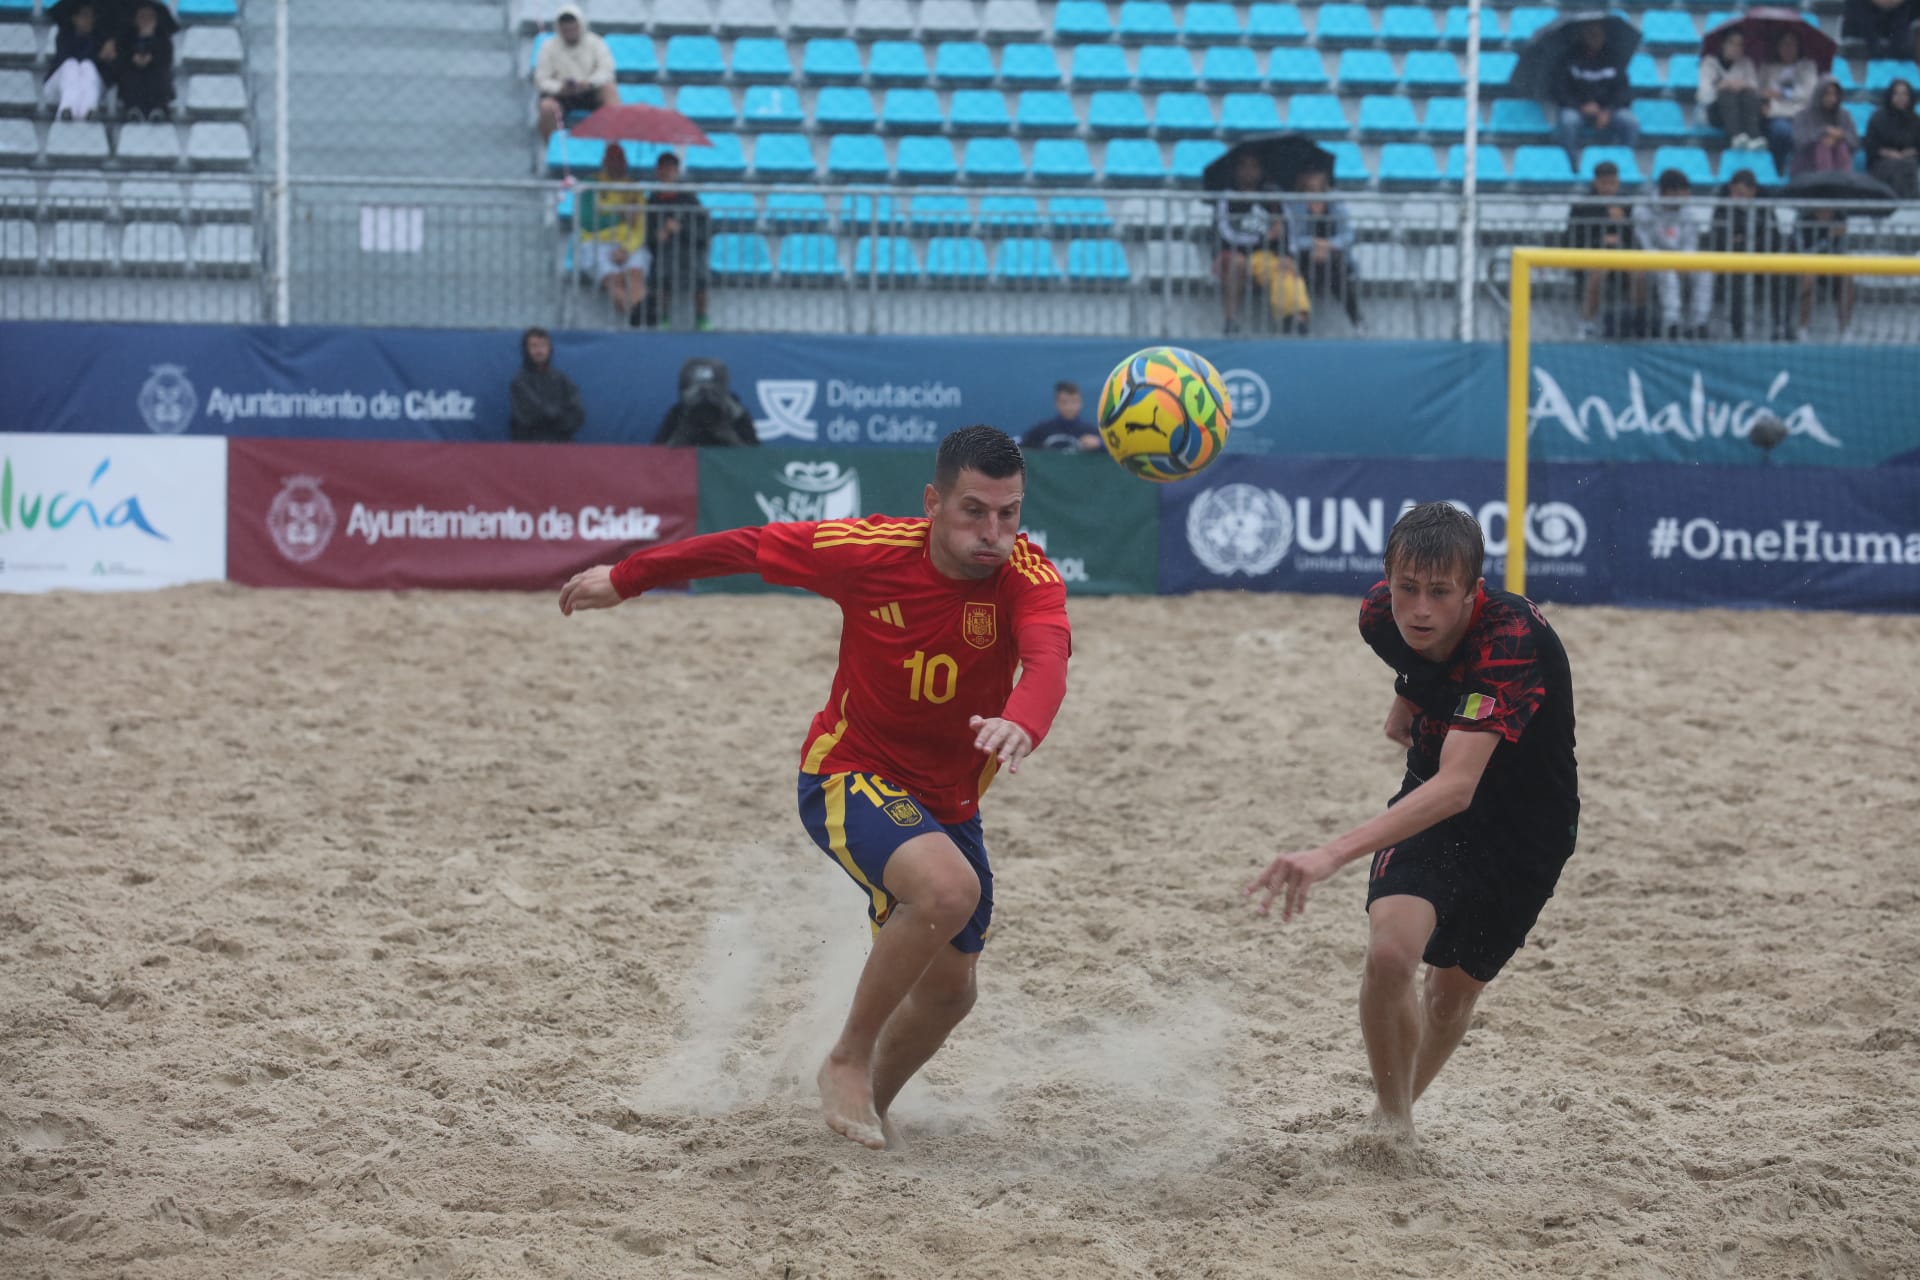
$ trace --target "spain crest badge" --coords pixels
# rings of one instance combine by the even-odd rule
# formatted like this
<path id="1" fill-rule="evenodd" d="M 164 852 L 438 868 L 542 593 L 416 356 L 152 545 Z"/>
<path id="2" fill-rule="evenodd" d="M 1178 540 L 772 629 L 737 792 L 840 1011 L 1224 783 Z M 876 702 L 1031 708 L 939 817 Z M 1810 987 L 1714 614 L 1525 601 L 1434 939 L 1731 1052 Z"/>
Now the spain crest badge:
<path id="1" fill-rule="evenodd" d="M 970 646 L 980 649 L 991 648 L 997 640 L 996 623 L 996 605 L 991 602 L 967 602 L 964 607 L 963 618 L 963 637 Z"/>

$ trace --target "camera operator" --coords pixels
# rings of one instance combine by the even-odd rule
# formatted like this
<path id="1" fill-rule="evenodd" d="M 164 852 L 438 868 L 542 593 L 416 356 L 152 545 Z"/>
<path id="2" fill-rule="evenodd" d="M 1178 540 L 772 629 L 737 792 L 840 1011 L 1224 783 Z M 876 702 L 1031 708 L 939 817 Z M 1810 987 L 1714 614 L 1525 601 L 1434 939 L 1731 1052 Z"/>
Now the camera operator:
<path id="1" fill-rule="evenodd" d="M 751 415 L 730 389 L 727 366 L 718 359 L 695 357 L 684 362 L 679 375 L 680 397 L 663 418 L 653 443 L 657 445 L 710 447 L 751 446 L 759 444 Z"/>

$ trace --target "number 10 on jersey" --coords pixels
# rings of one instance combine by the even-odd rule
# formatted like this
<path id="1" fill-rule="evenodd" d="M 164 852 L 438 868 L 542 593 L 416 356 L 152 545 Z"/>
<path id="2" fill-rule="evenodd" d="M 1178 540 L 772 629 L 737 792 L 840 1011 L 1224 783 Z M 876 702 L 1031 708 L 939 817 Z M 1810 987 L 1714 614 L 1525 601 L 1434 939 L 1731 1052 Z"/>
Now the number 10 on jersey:
<path id="1" fill-rule="evenodd" d="M 946 654 L 925 655 L 924 651 L 916 650 L 910 658 L 903 660 L 902 665 L 910 677 L 910 700 L 943 704 L 951 700 L 957 691 L 958 665 L 954 658 Z"/>

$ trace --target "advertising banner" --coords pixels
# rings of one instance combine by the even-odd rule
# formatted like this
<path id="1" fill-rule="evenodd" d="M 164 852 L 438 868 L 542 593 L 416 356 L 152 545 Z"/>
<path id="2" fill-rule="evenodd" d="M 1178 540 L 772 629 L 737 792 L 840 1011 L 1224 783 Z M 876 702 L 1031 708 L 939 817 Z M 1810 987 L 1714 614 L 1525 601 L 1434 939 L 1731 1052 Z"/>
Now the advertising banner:
<path id="1" fill-rule="evenodd" d="M 59 589 L 116 590 L 153 588 L 226 577 L 226 444 L 219 440 L 164 440 L 147 437 L 0 434 L 0 592 L 35 592 Z"/>
<path id="2" fill-rule="evenodd" d="M 1102 451 L 1087 454 L 1029 453 L 1027 457 L 1027 489 L 1023 512 L 1025 530 L 1057 566 L 1070 594 L 1153 594 L 1159 590 L 1158 511 L 1160 486 L 1131 476 Z"/>
<path id="3" fill-rule="evenodd" d="M 696 466 L 692 451 L 650 448 L 248 440 L 231 441 L 228 517 L 231 579 L 248 585 L 377 589 L 440 588 L 557 589 L 569 575 L 588 566 L 615 561 L 639 548 L 686 537 L 694 527 Z"/>

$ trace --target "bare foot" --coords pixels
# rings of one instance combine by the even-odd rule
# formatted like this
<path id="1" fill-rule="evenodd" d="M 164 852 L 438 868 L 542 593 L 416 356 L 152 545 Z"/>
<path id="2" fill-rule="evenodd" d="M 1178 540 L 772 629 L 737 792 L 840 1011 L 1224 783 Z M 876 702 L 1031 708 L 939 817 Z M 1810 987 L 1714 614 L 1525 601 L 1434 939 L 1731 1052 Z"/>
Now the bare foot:
<path id="1" fill-rule="evenodd" d="M 1345 1164 L 1377 1172 L 1390 1173 L 1409 1172 L 1415 1167 L 1418 1156 L 1418 1145 L 1410 1117 L 1392 1115 L 1376 1109 L 1361 1130 L 1351 1136 L 1336 1150 L 1335 1158 Z"/>
<path id="2" fill-rule="evenodd" d="M 1366 1127 L 1367 1132 L 1392 1142 L 1403 1144 L 1410 1148 L 1417 1147 L 1418 1143 L 1411 1115 L 1395 1115 L 1377 1106 L 1370 1115 Z"/>
<path id="3" fill-rule="evenodd" d="M 881 1123 L 886 1149 L 891 1151 L 904 1149 L 906 1144 L 897 1127 L 889 1116 L 881 1115 Z"/>
<path id="4" fill-rule="evenodd" d="M 830 1055 L 817 1074 L 816 1082 L 822 1098 L 824 1117 L 829 1128 L 852 1141 L 873 1150 L 884 1150 L 888 1142 L 882 1124 L 873 1106 L 871 1079 L 868 1071 L 846 1063 L 836 1063 Z"/>

